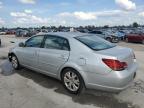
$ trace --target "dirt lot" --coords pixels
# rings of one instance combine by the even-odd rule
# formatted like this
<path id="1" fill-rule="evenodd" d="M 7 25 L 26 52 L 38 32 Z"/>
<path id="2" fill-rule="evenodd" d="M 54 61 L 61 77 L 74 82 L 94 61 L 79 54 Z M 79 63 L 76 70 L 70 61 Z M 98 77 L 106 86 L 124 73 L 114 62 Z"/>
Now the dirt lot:
<path id="1" fill-rule="evenodd" d="M 110 93 L 94 90 L 88 90 L 83 94 L 78 96 L 72 95 L 69 94 L 63 87 L 61 83 L 57 80 L 49 77 L 32 71 L 24 68 L 24 69 L 18 71 L 14 71 L 11 66 L 11 65 L 6 58 L 7 57 L 8 49 L 15 45 L 9 41 L 14 41 L 16 42 L 25 40 L 21 38 L 16 38 L 13 36 L 0 36 L 2 40 L 2 46 L 0 49 L 0 103 L 0 108 L 75 108 L 128 108 L 144 108 L 144 45 L 133 43 L 129 43 L 121 42 L 117 45 L 125 46 L 128 47 L 133 48 L 136 55 L 137 61 L 139 63 L 139 67 L 137 75 L 135 80 L 131 87 L 125 90 L 118 94 Z"/>

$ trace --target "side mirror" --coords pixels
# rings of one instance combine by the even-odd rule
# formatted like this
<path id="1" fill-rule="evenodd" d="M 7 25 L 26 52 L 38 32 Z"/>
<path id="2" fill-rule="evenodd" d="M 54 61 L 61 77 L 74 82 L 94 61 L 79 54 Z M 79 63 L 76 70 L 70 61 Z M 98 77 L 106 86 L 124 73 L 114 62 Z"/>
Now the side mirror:
<path id="1" fill-rule="evenodd" d="M 19 45 L 19 47 L 25 47 L 25 44 L 22 42 L 20 42 Z"/>

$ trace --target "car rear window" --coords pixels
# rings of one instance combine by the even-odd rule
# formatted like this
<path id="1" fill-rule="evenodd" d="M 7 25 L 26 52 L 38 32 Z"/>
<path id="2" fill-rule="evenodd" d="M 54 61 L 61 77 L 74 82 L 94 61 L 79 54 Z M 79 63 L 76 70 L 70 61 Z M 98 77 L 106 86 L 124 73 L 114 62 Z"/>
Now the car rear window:
<path id="1" fill-rule="evenodd" d="M 116 45 L 105 40 L 101 38 L 94 35 L 87 35 L 85 36 L 81 36 L 75 37 L 76 39 L 80 41 L 80 42 L 84 44 L 90 48 L 97 51 L 111 48 L 115 47 Z"/>

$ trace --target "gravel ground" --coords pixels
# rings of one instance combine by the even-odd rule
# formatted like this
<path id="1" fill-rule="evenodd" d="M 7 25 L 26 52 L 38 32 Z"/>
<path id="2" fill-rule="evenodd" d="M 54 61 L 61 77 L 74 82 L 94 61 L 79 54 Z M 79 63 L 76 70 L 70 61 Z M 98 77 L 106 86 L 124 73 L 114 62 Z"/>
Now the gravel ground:
<path id="1" fill-rule="evenodd" d="M 8 49 L 15 45 L 9 41 L 15 41 L 15 42 L 24 40 L 24 38 L 16 38 L 13 36 L 0 36 L 2 40 L 2 46 L 0 49 L 0 103 L 0 108 L 68 108 L 66 107 L 73 108 L 126 108 L 144 108 L 144 72 L 144 45 L 140 44 L 133 43 L 129 43 L 121 42 L 117 44 L 119 45 L 128 47 L 133 48 L 136 55 L 137 60 L 139 64 L 139 69 L 135 80 L 131 87 L 123 91 L 118 94 L 111 93 L 94 90 L 88 90 L 83 94 L 77 96 L 69 94 L 63 87 L 60 81 L 57 80 L 44 75 L 40 74 L 24 68 L 18 71 L 14 71 L 11 66 L 11 65 L 6 58 L 7 58 Z"/>

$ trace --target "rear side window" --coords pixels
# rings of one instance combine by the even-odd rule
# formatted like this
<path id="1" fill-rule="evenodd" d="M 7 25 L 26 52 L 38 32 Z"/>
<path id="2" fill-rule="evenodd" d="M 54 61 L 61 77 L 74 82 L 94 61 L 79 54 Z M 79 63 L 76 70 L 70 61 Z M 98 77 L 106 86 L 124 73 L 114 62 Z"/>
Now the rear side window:
<path id="1" fill-rule="evenodd" d="M 61 50 L 65 50 L 69 51 L 70 50 L 69 43 L 67 39 L 56 36 L 47 36 L 44 43 L 44 48 L 51 49 Z"/>

